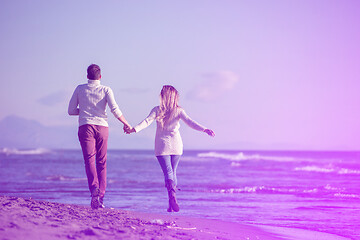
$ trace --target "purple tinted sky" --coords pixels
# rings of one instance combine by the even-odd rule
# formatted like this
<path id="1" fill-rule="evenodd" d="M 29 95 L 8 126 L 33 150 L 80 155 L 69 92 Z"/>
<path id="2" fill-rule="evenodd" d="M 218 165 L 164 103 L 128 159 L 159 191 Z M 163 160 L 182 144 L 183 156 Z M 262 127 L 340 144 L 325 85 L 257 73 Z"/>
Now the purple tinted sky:
<path id="1" fill-rule="evenodd" d="M 76 85 L 86 81 L 86 68 L 91 62 L 102 66 L 103 84 L 111 86 L 121 109 L 132 124 L 136 124 L 146 116 L 152 107 L 158 103 L 158 94 L 163 84 L 172 84 L 181 92 L 181 104 L 192 118 L 215 130 L 217 136 L 213 140 L 182 126 L 182 133 L 187 146 L 202 148 L 313 149 L 339 150 L 360 149 L 360 66 L 360 1 L 352 1 L 188 1 L 17 1 L 3 0 L 0 4 L 0 71 L 2 76 L 0 118 L 13 114 L 30 119 L 35 119 L 46 125 L 77 125 L 76 119 L 67 116 L 67 103 Z M 112 131 L 121 132 L 120 127 L 111 115 Z M 152 141 L 154 128 L 140 134 Z"/>

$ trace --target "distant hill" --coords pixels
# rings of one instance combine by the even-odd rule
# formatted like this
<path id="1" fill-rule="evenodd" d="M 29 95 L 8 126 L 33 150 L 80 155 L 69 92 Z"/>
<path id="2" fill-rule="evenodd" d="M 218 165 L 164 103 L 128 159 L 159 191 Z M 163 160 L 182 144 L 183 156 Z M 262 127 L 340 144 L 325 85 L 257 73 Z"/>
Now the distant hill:
<path id="1" fill-rule="evenodd" d="M 76 128 L 72 127 L 58 126 L 54 127 L 50 127 L 44 126 L 38 122 L 34 120 L 30 120 L 26 119 L 16 116 L 12 115 L 4 118 L 0 123 L 0 147 L 17 148 L 40 148 L 38 147 L 47 148 L 76 148 L 73 146 L 78 146 L 78 142 L 76 136 Z"/>
<path id="2" fill-rule="evenodd" d="M 35 120 L 31 120 L 12 115 L 6 117 L 0 121 L 0 148 L 7 148 L 28 149 L 37 148 L 60 149 L 76 149 L 80 148 L 77 135 L 77 126 L 45 126 Z M 130 136 L 126 136 L 118 129 L 114 132 L 110 132 L 108 149 L 153 149 L 153 140 L 140 137 Z M 112 130 L 111 126 L 109 130 Z"/>

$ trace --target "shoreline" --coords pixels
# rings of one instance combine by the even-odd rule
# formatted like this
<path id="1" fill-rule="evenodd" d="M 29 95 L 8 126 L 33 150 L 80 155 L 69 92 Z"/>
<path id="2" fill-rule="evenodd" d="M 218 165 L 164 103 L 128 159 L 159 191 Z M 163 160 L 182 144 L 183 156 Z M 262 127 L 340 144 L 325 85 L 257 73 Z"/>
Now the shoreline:
<path id="1" fill-rule="evenodd" d="M 325 233 L 297 229 L 285 228 L 275 228 L 268 226 L 259 226 L 205 219 L 180 216 L 175 213 L 167 214 L 159 214 L 135 212 L 125 210 L 109 208 L 94 210 L 89 207 L 85 206 L 70 204 L 65 204 L 6 196 L 0 196 L 0 240 L 23 239 L 37 239 L 41 240 L 66 239 L 167 239 L 260 239 L 272 240 L 283 239 L 313 239 L 316 235 L 316 239 L 343 240 L 347 238 Z"/>

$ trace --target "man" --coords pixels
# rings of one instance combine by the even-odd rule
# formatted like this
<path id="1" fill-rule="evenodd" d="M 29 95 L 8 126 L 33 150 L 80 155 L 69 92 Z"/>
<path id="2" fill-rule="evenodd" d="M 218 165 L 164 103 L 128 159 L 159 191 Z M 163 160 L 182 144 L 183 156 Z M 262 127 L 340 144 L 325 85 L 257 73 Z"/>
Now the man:
<path id="1" fill-rule="evenodd" d="M 91 195 L 91 207 L 94 209 L 105 207 L 103 202 L 106 186 L 106 162 L 107 158 L 108 126 L 106 110 L 107 104 L 111 111 L 118 120 L 124 124 L 124 131 L 131 128 L 119 108 L 115 100 L 111 88 L 104 86 L 100 84 L 101 72 L 99 65 L 91 64 L 87 69 L 87 73 L 88 83 L 77 86 L 70 100 L 68 110 L 68 115 L 79 115 L 79 124 L 78 135 L 83 154 L 86 172 L 89 188 Z"/>

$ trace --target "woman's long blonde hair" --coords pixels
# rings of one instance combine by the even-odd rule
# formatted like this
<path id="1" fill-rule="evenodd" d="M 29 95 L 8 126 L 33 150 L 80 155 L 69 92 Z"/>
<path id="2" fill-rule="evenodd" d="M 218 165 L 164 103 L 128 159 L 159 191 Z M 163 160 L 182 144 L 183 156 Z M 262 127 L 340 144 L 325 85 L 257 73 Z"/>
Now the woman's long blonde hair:
<path id="1" fill-rule="evenodd" d="M 173 86 L 169 85 L 164 85 L 161 91 L 160 96 L 160 100 L 159 113 L 157 117 L 157 121 L 161 124 L 162 128 L 168 122 L 175 117 L 176 113 L 177 115 L 179 104 L 178 106 L 179 96 L 178 92 Z"/>

